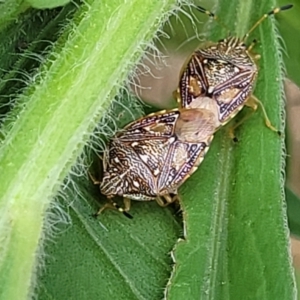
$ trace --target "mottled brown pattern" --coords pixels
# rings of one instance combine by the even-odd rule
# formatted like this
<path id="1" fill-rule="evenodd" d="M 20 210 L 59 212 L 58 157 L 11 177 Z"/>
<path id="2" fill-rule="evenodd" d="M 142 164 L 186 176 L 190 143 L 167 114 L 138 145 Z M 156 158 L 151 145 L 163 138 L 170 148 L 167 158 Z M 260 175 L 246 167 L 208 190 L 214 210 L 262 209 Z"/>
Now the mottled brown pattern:
<path id="1" fill-rule="evenodd" d="M 203 159 L 204 154 L 206 153 L 215 131 L 214 121 L 210 112 L 205 109 L 185 109 L 179 110 L 175 109 L 170 111 L 163 111 L 148 115 L 128 125 L 110 141 L 108 148 L 104 156 L 104 177 L 100 185 L 101 192 L 110 198 L 117 195 L 140 201 L 153 200 L 160 196 L 172 194 L 176 194 L 178 188 L 197 168 Z"/>
<path id="2" fill-rule="evenodd" d="M 248 52 L 246 45 L 239 39 L 234 36 L 216 43 L 210 44 L 199 49 L 193 53 L 188 63 L 184 68 L 180 80 L 178 91 L 180 105 L 184 108 L 207 107 L 209 98 L 211 101 L 211 107 L 219 121 L 220 126 L 225 124 L 237 114 L 251 95 L 258 71 L 255 62 L 255 56 Z"/>

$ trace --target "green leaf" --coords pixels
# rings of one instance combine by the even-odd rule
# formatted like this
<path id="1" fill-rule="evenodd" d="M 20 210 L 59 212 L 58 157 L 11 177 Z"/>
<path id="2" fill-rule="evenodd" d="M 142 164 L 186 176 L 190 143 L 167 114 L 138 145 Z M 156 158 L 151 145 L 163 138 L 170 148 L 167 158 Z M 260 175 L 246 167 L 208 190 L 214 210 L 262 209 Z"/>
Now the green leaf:
<path id="1" fill-rule="evenodd" d="M 261 109 L 241 125 L 236 132 L 239 140 L 239 144 L 234 144 L 229 138 L 227 130 L 232 124 L 217 133 L 208 154 L 197 172 L 181 189 L 183 210 L 186 227 L 186 240 L 179 242 L 174 251 L 175 266 L 173 274 L 167 288 L 167 299 L 196 299 L 295 299 L 295 281 L 291 264 L 283 188 L 284 182 L 283 174 L 284 166 L 284 141 L 263 125 Z M 251 34 L 248 43 L 256 38 L 259 43 L 254 50 L 262 56 L 259 62 L 259 77 L 254 93 L 263 103 L 272 122 L 283 132 L 284 126 L 282 118 L 283 106 L 282 97 L 283 93 L 282 58 L 272 16 Z M 217 15 L 228 26 L 230 31 L 242 37 L 256 20 L 275 6 L 274 1 L 230 1 L 219 1 Z M 210 39 L 216 41 L 227 33 L 214 22 L 209 33 Z"/>
<path id="2" fill-rule="evenodd" d="M 132 67 L 141 58 L 146 44 L 157 30 L 174 4 L 174 1 L 147 1 L 135 0 L 128 3 L 121 1 L 106 1 L 90 0 L 83 3 L 73 21 L 69 22 L 64 35 L 56 46 L 48 61 L 35 81 L 19 99 L 19 106 L 11 113 L 2 129 L 5 139 L 1 144 L 0 159 L 0 209 L 1 213 L 0 230 L 1 243 L 0 268 L 0 299 L 24 299 L 31 295 L 36 282 L 36 267 L 43 262 L 42 251 L 38 243 L 51 231 L 51 227 L 42 232 L 47 209 L 51 198 L 57 191 L 67 173 L 75 162 L 95 125 L 123 83 Z"/>

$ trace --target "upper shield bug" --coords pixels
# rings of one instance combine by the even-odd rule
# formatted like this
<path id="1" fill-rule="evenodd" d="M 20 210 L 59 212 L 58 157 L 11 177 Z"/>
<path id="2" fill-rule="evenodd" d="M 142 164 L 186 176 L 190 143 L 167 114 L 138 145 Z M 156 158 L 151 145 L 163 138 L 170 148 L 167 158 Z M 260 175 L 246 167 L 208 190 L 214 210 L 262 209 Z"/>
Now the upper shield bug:
<path id="1" fill-rule="evenodd" d="M 267 127 L 279 133 L 272 125 L 261 102 L 252 94 L 258 72 L 257 62 L 259 55 L 254 54 L 252 51 L 255 41 L 248 46 L 245 44 L 250 33 L 262 22 L 271 15 L 277 14 L 281 11 L 292 8 L 293 5 L 289 4 L 272 10 L 260 18 L 242 38 L 230 36 L 216 43 L 209 43 L 194 52 L 181 72 L 179 86 L 176 92 L 177 97 L 181 107 L 186 108 L 206 108 L 213 112 L 218 119 L 219 126 L 223 126 L 233 118 L 245 105 L 250 107 L 255 111 L 259 104 L 262 108 Z M 217 17 L 211 12 L 201 7 L 197 9 L 218 21 Z M 240 121 L 235 127 L 241 123 Z"/>
<path id="2" fill-rule="evenodd" d="M 176 197 L 178 187 L 197 169 L 209 147 L 216 129 L 217 120 L 212 112 L 206 109 L 174 109 L 169 111 L 160 111 L 141 118 L 131 123 L 110 140 L 103 157 L 104 175 L 101 182 L 93 180 L 95 184 L 100 184 L 100 191 L 110 199 L 117 195 L 124 197 L 124 208 L 118 207 L 112 200 L 99 210 L 98 215 L 106 208 L 115 208 L 129 216 L 128 211 L 130 207 L 130 199 L 142 201 L 156 200 L 160 206 L 165 206 L 174 201 Z"/>

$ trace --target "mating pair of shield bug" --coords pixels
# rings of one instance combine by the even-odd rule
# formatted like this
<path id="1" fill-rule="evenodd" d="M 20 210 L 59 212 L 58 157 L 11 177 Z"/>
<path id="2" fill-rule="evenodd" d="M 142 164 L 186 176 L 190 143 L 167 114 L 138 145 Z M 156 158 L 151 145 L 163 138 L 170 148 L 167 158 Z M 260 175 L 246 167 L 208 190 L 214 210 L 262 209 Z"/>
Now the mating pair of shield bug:
<path id="1" fill-rule="evenodd" d="M 110 201 L 99 210 L 98 214 L 107 208 L 115 208 L 127 215 L 130 208 L 130 199 L 141 201 L 156 200 L 160 206 L 165 206 L 177 199 L 177 191 L 179 187 L 197 168 L 208 150 L 214 134 L 219 128 L 227 123 L 246 105 L 256 110 L 259 104 L 262 108 L 265 117 L 266 125 L 272 130 L 277 131 L 271 124 L 266 114 L 262 104 L 252 93 L 258 72 L 257 63 L 258 55 L 252 54 L 253 42 L 247 47 L 245 43 L 250 33 L 265 19 L 269 16 L 292 7 L 291 4 L 274 9 L 260 18 L 243 38 L 229 37 L 216 43 L 200 48 L 194 52 L 182 70 L 178 87 L 176 93 L 179 104 L 179 109 L 157 112 L 139 119 L 126 126 L 123 130 L 110 140 L 103 157 L 104 175 L 101 182 L 93 180 L 95 184 L 100 184 L 100 190 Z M 117 195 L 124 197 L 124 208 L 120 207 L 110 199 Z M 200 7 L 200 11 L 216 19 L 214 14 Z"/>

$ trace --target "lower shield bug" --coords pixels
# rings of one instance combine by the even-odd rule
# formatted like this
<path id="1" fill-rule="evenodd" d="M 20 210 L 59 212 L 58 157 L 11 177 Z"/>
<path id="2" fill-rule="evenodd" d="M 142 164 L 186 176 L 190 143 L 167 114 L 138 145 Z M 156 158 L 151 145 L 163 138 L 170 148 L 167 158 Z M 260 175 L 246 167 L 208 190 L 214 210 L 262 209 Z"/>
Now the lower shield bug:
<path id="1" fill-rule="evenodd" d="M 106 208 L 115 208 L 129 216 L 128 211 L 130 207 L 130 199 L 140 201 L 156 200 L 159 205 L 165 206 L 176 200 L 177 189 L 198 167 L 209 147 L 216 129 L 217 120 L 211 111 L 204 109 L 174 109 L 169 111 L 156 112 L 131 123 L 109 141 L 108 147 L 103 156 L 104 175 L 101 182 L 93 180 L 95 184 L 100 184 L 100 191 L 110 199 L 116 196 L 122 196 L 124 200 L 124 208 L 121 208 L 111 201 L 99 210 L 98 215 Z"/>
<path id="2" fill-rule="evenodd" d="M 245 105 L 250 107 L 255 111 L 259 105 L 262 107 L 267 127 L 278 132 L 271 124 L 269 120 L 262 104 L 252 93 L 257 77 L 258 72 L 257 61 L 260 57 L 251 51 L 256 42 L 251 43 L 247 48 L 245 43 L 249 35 L 263 20 L 284 10 L 290 9 L 293 5 L 289 4 L 275 9 L 265 14 L 257 21 L 243 38 L 231 36 L 216 43 L 210 43 L 205 45 L 194 52 L 181 72 L 179 86 L 176 92 L 177 97 L 181 107 L 186 108 L 205 108 L 211 110 L 218 117 L 219 126 L 222 126 L 229 122 Z M 198 10 L 217 20 L 216 15 L 198 6 Z"/>

